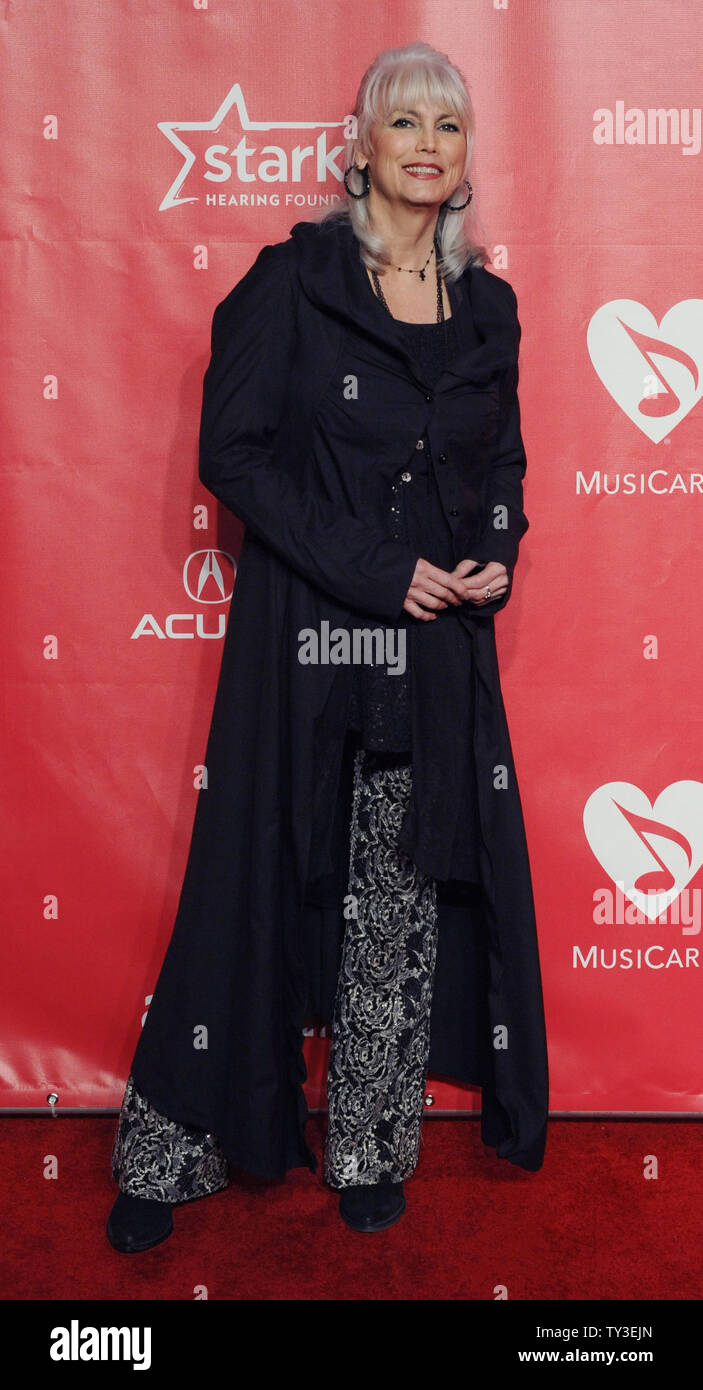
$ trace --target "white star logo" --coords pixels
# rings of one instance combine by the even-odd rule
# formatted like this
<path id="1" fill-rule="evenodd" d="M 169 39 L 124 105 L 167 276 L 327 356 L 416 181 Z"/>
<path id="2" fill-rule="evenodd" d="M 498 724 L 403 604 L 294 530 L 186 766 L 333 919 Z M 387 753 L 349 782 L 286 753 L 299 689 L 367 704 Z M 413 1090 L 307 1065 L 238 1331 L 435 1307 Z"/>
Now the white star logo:
<path id="1" fill-rule="evenodd" d="M 345 121 L 323 122 L 281 121 L 273 122 L 253 122 L 248 116 L 240 84 L 235 82 L 211 121 L 166 121 L 157 123 L 158 128 L 183 156 L 183 166 L 160 204 L 159 212 L 193 201 L 200 201 L 197 196 L 179 197 L 180 190 L 196 159 L 195 153 L 178 132 L 195 131 L 218 132 L 232 108 L 236 108 L 239 129 L 242 133 L 239 151 L 230 150 L 229 144 L 218 148 L 221 153 L 238 154 L 239 162 L 256 153 L 256 148 L 246 146 L 246 132 L 280 130 L 315 130 L 323 132 L 318 138 L 316 151 L 313 146 L 297 147 L 291 153 L 293 181 L 300 181 L 301 166 L 304 159 L 317 154 L 317 179 L 323 179 L 329 171 L 341 182 L 342 172 L 332 161 L 345 148 L 342 144 L 327 152 L 324 134 L 325 129 L 338 129 L 344 125 Z M 277 156 L 287 161 L 286 153 L 278 147 L 267 145 L 261 153 Z M 222 162 L 213 167 L 221 169 L 216 182 L 223 182 Z M 255 175 L 246 173 L 246 181 L 255 181 Z"/>

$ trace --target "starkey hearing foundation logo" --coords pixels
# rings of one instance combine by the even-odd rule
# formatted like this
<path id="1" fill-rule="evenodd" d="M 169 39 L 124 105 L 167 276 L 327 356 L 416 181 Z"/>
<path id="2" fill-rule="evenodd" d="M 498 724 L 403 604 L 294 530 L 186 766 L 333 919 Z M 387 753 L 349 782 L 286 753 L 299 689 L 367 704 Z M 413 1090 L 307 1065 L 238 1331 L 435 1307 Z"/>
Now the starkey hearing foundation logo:
<path id="1" fill-rule="evenodd" d="M 173 640 L 222 639 L 226 630 L 226 614 L 222 607 L 232 596 L 237 563 L 229 553 L 216 549 L 205 549 L 190 553 L 183 566 L 183 585 L 187 596 L 193 603 L 204 606 L 193 611 L 175 612 L 167 615 L 159 622 L 153 613 L 144 613 L 131 635 L 131 640 L 147 636 Z"/>
<path id="2" fill-rule="evenodd" d="M 158 127 L 182 157 L 182 165 L 158 208 L 160 212 L 197 200 L 211 207 L 268 205 L 320 206 L 330 202 L 330 190 L 340 198 L 344 171 L 342 161 L 353 115 L 336 121 L 311 122 L 290 120 L 254 121 L 249 117 L 240 84 L 234 83 L 212 118 L 199 121 L 173 120 L 158 122 Z M 283 195 L 276 189 L 286 185 Z"/>
<path id="3" fill-rule="evenodd" d="M 611 882 L 593 891 L 593 925 L 606 929 L 601 942 L 573 945 L 573 968 L 632 969 L 703 968 L 701 947 L 671 938 L 700 936 L 702 919 L 701 889 L 690 885 L 703 864 L 703 782 L 682 779 L 665 787 L 653 804 L 640 788 L 628 782 L 612 782 L 599 787 L 589 796 L 582 814 L 587 843 Z"/>

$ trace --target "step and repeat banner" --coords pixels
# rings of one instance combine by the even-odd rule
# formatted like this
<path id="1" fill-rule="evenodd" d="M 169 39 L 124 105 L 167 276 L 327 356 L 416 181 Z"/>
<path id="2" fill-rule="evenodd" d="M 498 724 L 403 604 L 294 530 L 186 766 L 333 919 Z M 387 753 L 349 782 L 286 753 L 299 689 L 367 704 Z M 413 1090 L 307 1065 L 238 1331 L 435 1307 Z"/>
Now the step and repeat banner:
<path id="1" fill-rule="evenodd" d="M 198 482 L 197 432 L 212 313 L 266 244 L 286 239 L 293 224 L 343 196 L 344 126 L 364 70 L 379 50 L 422 39 L 449 55 L 465 75 L 475 108 L 474 204 L 495 271 L 515 287 L 521 323 L 520 396 L 526 454 L 525 509 L 529 519 L 510 603 L 495 619 L 502 682 L 530 847 L 547 1010 L 554 1112 L 692 1113 L 703 1108 L 700 1030 L 703 858 L 703 558 L 703 272 L 701 134 L 703 11 L 688 0 L 435 0 L 393 4 L 234 0 L 16 0 L 3 11 L 2 242 L 5 287 L 2 344 L 3 1037 L 2 1107 L 117 1107 L 172 927 L 189 843 L 243 527 Z M 307 1037 L 308 1104 L 324 1105 L 325 1037 Z M 435 1110 L 476 1108 L 478 1092 L 429 1078 Z"/>

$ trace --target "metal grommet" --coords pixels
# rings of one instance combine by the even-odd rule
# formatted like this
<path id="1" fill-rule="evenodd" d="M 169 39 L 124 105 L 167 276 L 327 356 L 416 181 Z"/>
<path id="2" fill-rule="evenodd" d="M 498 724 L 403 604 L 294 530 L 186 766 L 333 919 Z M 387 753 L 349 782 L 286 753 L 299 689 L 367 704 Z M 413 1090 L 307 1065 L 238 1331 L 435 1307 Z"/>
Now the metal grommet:
<path id="1" fill-rule="evenodd" d="M 412 481 L 412 475 L 409 471 L 404 471 L 401 475 L 402 481 L 405 483 Z"/>

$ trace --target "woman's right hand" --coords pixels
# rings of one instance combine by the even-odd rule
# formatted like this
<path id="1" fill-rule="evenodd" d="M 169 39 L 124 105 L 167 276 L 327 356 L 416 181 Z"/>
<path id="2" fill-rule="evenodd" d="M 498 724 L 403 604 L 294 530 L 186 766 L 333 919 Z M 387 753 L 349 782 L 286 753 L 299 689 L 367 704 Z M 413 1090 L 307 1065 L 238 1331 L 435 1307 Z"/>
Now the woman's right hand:
<path id="1" fill-rule="evenodd" d="M 403 605 L 404 610 L 423 621 L 434 620 L 438 615 L 437 610 L 445 609 L 451 604 L 457 606 L 462 603 L 464 596 L 464 586 L 462 580 L 452 573 L 435 566 L 421 558 L 417 562 L 413 578 Z"/>

